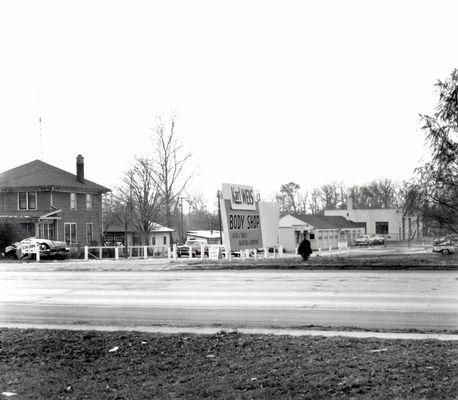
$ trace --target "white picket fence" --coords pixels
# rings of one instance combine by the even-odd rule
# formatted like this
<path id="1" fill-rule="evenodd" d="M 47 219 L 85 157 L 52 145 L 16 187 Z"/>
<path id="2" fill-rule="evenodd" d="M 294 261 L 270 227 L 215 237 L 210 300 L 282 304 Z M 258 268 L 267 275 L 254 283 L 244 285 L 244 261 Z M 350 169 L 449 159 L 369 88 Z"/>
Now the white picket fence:
<path id="1" fill-rule="evenodd" d="M 152 245 L 148 246 L 127 246 L 127 254 L 129 258 L 139 258 L 146 259 L 149 257 L 148 250 L 153 257 L 166 257 L 170 258 L 170 250 L 168 246 L 163 246 Z M 84 246 L 84 259 L 88 261 L 90 257 L 94 259 L 113 258 L 105 256 L 104 258 L 104 252 L 106 256 L 106 250 L 114 250 L 114 258 L 117 262 L 119 260 L 120 256 L 124 255 L 125 247 L 123 246 Z"/>
<path id="2" fill-rule="evenodd" d="M 208 252 L 208 259 L 222 259 L 229 260 L 236 258 L 243 260 L 251 258 L 256 259 L 283 258 L 283 246 L 273 247 L 273 253 L 269 253 L 269 248 L 263 248 L 263 252 L 259 253 L 257 249 L 240 251 L 233 254 L 222 246 L 210 246 Z M 154 255 L 159 255 L 170 260 L 177 261 L 178 258 L 185 259 L 194 259 L 193 254 L 196 249 L 189 245 L 187 257 L 178 257 L 176 244 L 174 244 L 172 249 L 168 246 L 127 246 L 127 252 L 128 258 L 134 258 L 149 259 L 148 250 Z M 121 255 L 125 250 L 124 246 L 84 246 L 84 260 L 95 259 L 103 259 L 106 254 L 106 250 L 114 250 L 114 260 L 118 261 Z M 200 247 L 200 259 L 204 260 L 206 256 L 205 246 Z M 113 258 L 112 256 L 109 257 L 105 256 L 105 258 Z"/>

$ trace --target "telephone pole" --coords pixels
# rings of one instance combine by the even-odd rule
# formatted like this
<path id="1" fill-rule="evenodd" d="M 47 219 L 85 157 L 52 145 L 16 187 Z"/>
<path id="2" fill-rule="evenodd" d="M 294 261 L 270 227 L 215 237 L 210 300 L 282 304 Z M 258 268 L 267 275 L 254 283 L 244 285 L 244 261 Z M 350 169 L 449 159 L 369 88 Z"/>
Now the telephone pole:
<path id="1" fill-rule="evenodd" d="M 181 242 L 183 243 L 185 242 L 184 237 L 185 236 L 184 231 L 184 218 L 183 201 L 183 197 L 180 198 L 181 217 L 181 234 L 182 232 L 181 238 Z"/>
<path id="2" fill-rule="evenodd" d="M 222 235 L 221 226 L 222 226 L 220 201 L 221 195 L 221 193 L 218 189 L 217 194 L 218 212 L 219 225 L 220 241 L 221 246 L 223 243 L 222 239 Z"/>

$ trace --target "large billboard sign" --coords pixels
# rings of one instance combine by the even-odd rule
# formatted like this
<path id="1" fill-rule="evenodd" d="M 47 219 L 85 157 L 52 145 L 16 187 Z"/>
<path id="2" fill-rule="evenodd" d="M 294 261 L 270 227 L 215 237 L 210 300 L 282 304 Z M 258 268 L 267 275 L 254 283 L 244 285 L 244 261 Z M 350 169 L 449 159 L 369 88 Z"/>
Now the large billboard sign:
<path id="1" fill-rule="evenodd" d="M 262 239 L 261 222 L 258 203 L 255 199 L 254 191 L 252 186 L 228 184 L 223 184 L 223 197 L 221 201 L 222 222 L 224 234 L 224 243 L 231 251 L 235 251 L 247 249 L 254 249 L 263 247 Z"/>
<path id="2" fill-rule="evenodd" d="M 255 195 L 253 187 L 244 185 L 224 183 L 222 186 L 223 192 L 223 199 L 230 200 L 231 210 L 256 210 L 255 199 Z"/>

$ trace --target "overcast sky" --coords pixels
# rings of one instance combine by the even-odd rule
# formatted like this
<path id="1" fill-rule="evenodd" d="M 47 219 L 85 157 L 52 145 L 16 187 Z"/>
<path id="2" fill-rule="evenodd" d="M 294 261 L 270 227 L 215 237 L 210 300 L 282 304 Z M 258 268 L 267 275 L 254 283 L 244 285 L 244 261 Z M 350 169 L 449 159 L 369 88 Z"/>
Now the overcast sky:
<path id="1" fill-rule="evenodd" d="M 1 141 L 0 172 L 38 158 L 71 172 L 75 172 L 75 156 L 80 153 L 85 156 L 86 178 L 109 187 L 115 186 L 135 155 L 147 155 L 151 148 L 148 135 L 158 113 L 176 112 L 178 132 L 193 155 L 194 178 L 189 192 L 201 192 L 211 201 L 223 182 L 254 185 L 265 198 L 277 191 L 282 183 L 294 181 L 304 190 L 335 180 L 349 184 L 366 182 L 379 178 L 408 179 L 425 153 L 424 137 L 419 130 L 419 113 L 432 113 L 436 98 L 433 85 L 437 79 L 446 79 L 458 64 L 457 27 L 458 1 L 249 1 L 5 1 L 0 3 L 0 127 Z"/>

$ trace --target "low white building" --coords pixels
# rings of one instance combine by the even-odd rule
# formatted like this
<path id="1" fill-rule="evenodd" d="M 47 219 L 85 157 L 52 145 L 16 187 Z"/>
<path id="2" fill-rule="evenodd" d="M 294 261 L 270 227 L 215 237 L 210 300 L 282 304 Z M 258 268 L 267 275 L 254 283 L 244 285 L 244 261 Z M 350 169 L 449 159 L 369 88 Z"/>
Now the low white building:
<path id="1" fill-rule="evenodd" d="M 124 226 L 111 224 L 104 229 L 104 243 L 108 245 L 112 245 L 115 243 L 119 245 L 125 245 L 125 239 L 127 239 L 127 245 L 139 245 L 144 243 L 150 246 L 165 247 L 171 247 L 171 236 L 174 230 L 159 224 L 154 224 L 154 229 L 147 233 L 147 238 L 143 241 L 141 236 L 143 235 L 132 224 L 128 224 L 127 231 Z"/>
<path id="2" fill-rule="evenodd" d="M 352 205 L 352 198 L 347 199 L 347 210 L 324 210 L 325 216 L 341 216 L 351 221 L 366 224 L 366 233 L 370 235 L 377 234 L 382 235 L 388 240 L 407 240 L 422 237 L 422 226 L 420 216 L 405 215 L 401 209 L 354 209 Z"/>
<path id="3" fill-rule="evenodd" d="M 294 252 L 304 238 L 310 240 L 312 250 L 337 248 L 339 242 L 345 242 L 349 245 L 354 244 L 354 241 L 357 236 L 365 233 L 365 229 L 364 224 L 360 224 L 349 221 L 343 217 L 337 216 L 300 215 L 287 215 L 279 219 L 279 244 L 283 246 L 284 251 L 289 252 Z"/>
<path id="4" fill-rule="evenodd" d="M 205 242 L 209 244 L 220 244 L 221 238 L 220 231 L 218 230 L 195 230 L 193 231 L 187 231 L 186 236 L 186 240 L 200 240 Z"/>

